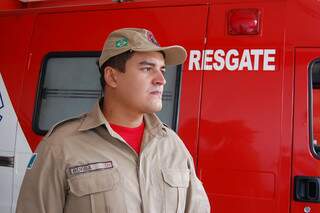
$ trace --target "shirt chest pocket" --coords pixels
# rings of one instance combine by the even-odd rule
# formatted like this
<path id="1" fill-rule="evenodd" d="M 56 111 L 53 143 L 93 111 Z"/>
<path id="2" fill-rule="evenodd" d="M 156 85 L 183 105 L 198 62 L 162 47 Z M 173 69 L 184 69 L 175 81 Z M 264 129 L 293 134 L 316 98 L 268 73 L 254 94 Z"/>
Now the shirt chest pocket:
<path id="1" fill-rule="evenodd" d="M 187 189 L 189 185 L 190 176 L 190 172 L 188 169 L 184 170 L 168 169 L 162 169 L 162 174 L 164 182 L 165 204 L 166 213 L 182 213 L 186 210 L 185 209 L 187 194 Z"/>
<path id="2" fill-rule="evenodd" d="M 101 213 L 127 213 L 120 179 L 120 175 L 116 168 L 112 169 L 92 172 L 74 176 L 68 179 L 69 189 L 70 187 L 70 192 L 66 202 L 66 213 L 71 212 L 76 212 L 80 213 L 84 212 Z"/>

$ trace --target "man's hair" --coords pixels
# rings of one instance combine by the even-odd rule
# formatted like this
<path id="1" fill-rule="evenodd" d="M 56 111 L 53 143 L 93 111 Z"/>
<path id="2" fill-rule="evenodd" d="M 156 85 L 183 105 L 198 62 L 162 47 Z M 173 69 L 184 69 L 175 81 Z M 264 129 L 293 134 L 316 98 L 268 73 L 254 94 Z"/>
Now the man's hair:
<path id="1" fill-rule="evenodd" d="M 134 55 L 134 51 L 128 50 L 130 51 L 127 51 L 118 55 L 114 56 L 109 59 L 100 67 L 98 62 L 97 60 L 97 65 L 99 69 L 100 75 L 100 83 L 103 90 L 105 86 L 104 72 L 104 69 L 108 66 L 112 67 L 112 68 L 116 69 L 121 72 L 125 72 L 125 65 L 128 60 Z"/>

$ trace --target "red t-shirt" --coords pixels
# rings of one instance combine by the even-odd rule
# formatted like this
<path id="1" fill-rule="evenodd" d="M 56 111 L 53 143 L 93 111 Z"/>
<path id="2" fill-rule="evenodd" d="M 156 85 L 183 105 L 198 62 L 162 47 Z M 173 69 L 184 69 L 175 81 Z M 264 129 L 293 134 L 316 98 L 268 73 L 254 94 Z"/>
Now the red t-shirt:
<path id="1" fill-rule="evenodd" d="M 144 122 L 142 122 L 139 126 L 134 128 L 130 128 L 113 124 L 110 124 L 111 128 L 121 136 L 137 153 L 138 155 L 140 152 L 141 145 L 144 129 Z"/>

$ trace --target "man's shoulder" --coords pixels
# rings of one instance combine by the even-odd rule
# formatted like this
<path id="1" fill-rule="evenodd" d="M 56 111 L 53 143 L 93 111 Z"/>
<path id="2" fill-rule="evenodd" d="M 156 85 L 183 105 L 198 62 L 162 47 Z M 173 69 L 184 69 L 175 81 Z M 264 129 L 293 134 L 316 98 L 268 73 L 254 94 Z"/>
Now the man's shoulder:
<path id="1" fill-rule="evenodd" d="M 56 137 L 57 136 L 64 137 L 70 135 L 71 135 L 77 132 L 84 119 L 86 116 L 86 114 L 82 114 L 77 116 L 68 118 L 58 122 L 51 127 L 47 133 L 44 138 Z"/>
<path id="2" fill-rule="evenodd" d="M 68 139 L 70 137 L 77 134 L 78 130 L 86 115 L 85 114 L 74 117 L 71 117 L 67 119 L 61 121 L 53 125 L 38 145 L 35 152 L 42 155 L 50 155 L 50 153 L 54 155 L 55 156 L 60 156 L 59 159 L 62 155 L 62 153 Z"/>

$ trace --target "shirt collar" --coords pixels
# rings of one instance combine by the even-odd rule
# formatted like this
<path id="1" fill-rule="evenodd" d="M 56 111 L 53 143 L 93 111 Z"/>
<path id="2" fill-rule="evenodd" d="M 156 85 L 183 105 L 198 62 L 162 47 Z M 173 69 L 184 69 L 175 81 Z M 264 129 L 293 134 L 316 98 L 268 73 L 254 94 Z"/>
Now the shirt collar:
<path id="1" fill-rule="evenodd" d="M 86 116 L 83 121 L 78 130 L 81 131 L 83 131 L 95 128 L 107 123 L 108 123 L 105 118 L 100 108 L 100 101 L 97 101 L 96 103 L 90 112 L 86 114 Z"/>
<path id="2" fill-rule="evenodd" d="M 163 136 L 166 132 L 166 129 L 164 125 L 161 121 L 156 115 L 152 113 L 148 114 L 146 113 L 145 115 L 144 113 L 145 130 L 149 132 L 154 135 L 155 135 L 159 134 Z"/>

